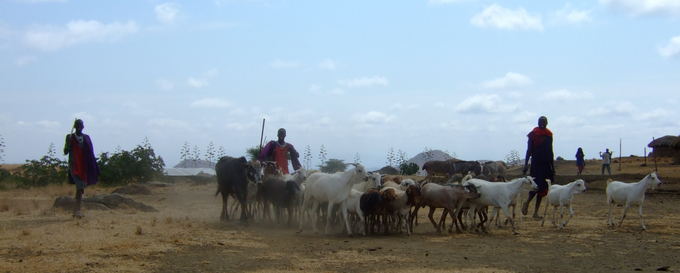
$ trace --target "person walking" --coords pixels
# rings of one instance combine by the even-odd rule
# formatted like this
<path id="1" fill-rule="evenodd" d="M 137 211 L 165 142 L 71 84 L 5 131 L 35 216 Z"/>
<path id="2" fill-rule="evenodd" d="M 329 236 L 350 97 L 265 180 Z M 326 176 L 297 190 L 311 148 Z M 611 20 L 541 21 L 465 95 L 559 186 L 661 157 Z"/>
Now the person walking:
<path id="1" fill-rule="evenodd" d="M 604 175 L 605 168 L 607 171 L 609 176 L 611 176 L 611 167 L 610 169 L 612 153 L 608 148 L 604 151 L 606 152 L 600 152 L 599 154 L 603 161 L 602 162 L 601 174 Z"/>
<path id="2" fill-rule="evenodd" d="M 285 143 L 286 131 L 284 128 L 280 128 L 277 133 L 278 140 L 268 142 L 266 146 L 262 150 L 258 158 L 261 161 L 275 161 L 277 166 L 283 174 L 289 174 L 288 164 L 288 160 L 290 157 L 294 170 L 298 170 L 301 166 L 299 159 L 299 154 L 291 143 Z"/>
<path id="3" fill-rule="evenodd" d="M 584 153 L 581 147 L 579 147 L 575 155 L 576 159 L 576 163 L 578 170 L 577 175 L 581 175 L 585 165 Z"/>
<path id="4" fill-rule="evenodd" d="M 548 184 L 546 178 L 554 182 L 554 176 L 555 172 L 554 167 L 553 138 L 553 133 L 547 127 L 548 121 L 545 116 L 541 116 L 538 120 L 538 127 L 536 127 L 527 135 L 528 141 L 523 172 L 524 176 L 529 168 L 529 161 L 531 158 L 530 173 L 538 187 L 537 189 L 529 192 L 528 198 L 524 203 L 522 207 L 522 212 L 525 216 L 528 212 L 528 207 L 533 198 L 536 197 L 535 208 L 533 215 L 533 219 L 541 219 L 538 213 L 541 203 L 543 197 L 547 195 L 548 191 Z"/>
<path id="5" fill-rule="evenodd" d="M 68 155 L 68 173 L 69 183 L 75 184 L 76 188 L 75 199 L 75 203 L 73 213 L 73 218 L 80 218 L 85 217 L 81 211 L 82 199 L 86 186 L 97 184 L 100 171 L 94 155 L 93 145 L 90 137 L 82 132 L 84 128 L 84 122 L 80 119 L 75 119 L 72 129 L 72 133 L 66 135 L 64 150 L 64 155 Z"/>

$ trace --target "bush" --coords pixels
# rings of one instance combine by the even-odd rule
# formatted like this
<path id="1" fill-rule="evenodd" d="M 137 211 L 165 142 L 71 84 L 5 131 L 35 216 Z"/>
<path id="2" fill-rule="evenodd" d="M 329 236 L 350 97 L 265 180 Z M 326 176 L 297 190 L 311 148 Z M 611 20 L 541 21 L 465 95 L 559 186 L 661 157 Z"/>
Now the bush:
<path id="1" fill-rule="evenodd" d="M 24 187 L 45 186 L 49 184 L 60 184 L 67 181 L 67 173 L 68 171 L 67 162 L 56 157 L 56 154 L 54 144 L 50 144 L 47 155 L 38 160 L 27 160 L 25 165 L 21 166 L 19 170 L 16 174 L 19 182 L 17 186 Z"/>
<path id="2" fill-rule="evenodd" d="M 558 157 L 554 160 L 559 161 L 563 161 L 566 160 L 562 157 L 560 156 L 556 156 Z"/>
<path id="3" fill-rule="evenodd" d="M 147 143 L 139 145 L 131 151 L 122 150 L 111 155 L 108 153 L 102 153 L 99 158 L 98 163 L 100 170 L 100 179 L 104 185 L 115 185 L 126 184 L 134 182 L 148 181 L 162 176 L 165 164 L 160 156 L 156 156 L 152 147 Z"/>
<path id="4" fill-rule="evenodd" d="M 320 171 L 327 173 L 332 173 L 344 171 L 346 170 L 347 166 L 343 161 L 344 160 L 334 159 L 329 159 L 322 165 L 318 167 L 320 167 Z"/>
<path id="5" fill-rule="evenodd" d="M 413 175 L 417 173 L 419 169 L 419 166 L 413 162 L 409 163 L 408 163 L 405 162 L 400 164 L 399 168 L 402 175 Z"/>

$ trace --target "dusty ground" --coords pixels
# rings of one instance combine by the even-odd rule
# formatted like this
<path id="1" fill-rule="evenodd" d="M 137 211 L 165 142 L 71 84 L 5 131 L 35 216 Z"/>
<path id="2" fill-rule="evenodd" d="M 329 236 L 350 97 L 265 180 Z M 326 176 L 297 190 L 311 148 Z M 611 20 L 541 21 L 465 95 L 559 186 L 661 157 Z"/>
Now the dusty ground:
<path id="1" fill-rule="evenodd" d="M 296 235 L 295 229 L 261 222 L 244 226 L 235 221 L 221 224 L 218 220 L 221 200 L 214 197 L 215 184 L 196 185 L 186 182 L 178 182 L 172 187 L 152 189 L 153 195 L 132 197 L 159 209 L 157 213 L 144 213 L 127 210 L 105 211 L 86 211 L 86 219 L 75 220 L 66 212 L 50 208 L 56 196 L 73 194 L 73 189 L 68 185 L 26 190 L 11 190 L 0 192 L 0 272 L 276 272 L 280 271 L 323 272 L 389 271 L 400 272 L 613 272 L 654 271 L 667 265 L 670 271 L 680 272 L 680 195 L 677 189 L 680 177 L 678 166 L 662 165 L 659 173 L 666 184 L 656 193 L 648 194 L 645 204 L 645 220 L 649 230 L 641 232 L 635 210 L 631 210 L 624 226 L 613 229 L 606 228 L 606 212 L 603 188 L 605 177 L 597 176 L 600 166 L 593 163 L 588 165 L 586 176 L 592 178 L 591 190 L 575 198 L 574 207 L 576 216 L 565 230 L 560 231 L 527 218 L 520 225 L 520 235 L 512 236 L 509 228 L 493 229 L 490 234 L 437 234 L 421 213 L 420 225 L 416 227 L 416 235 L 409 236 L 397 234 L 362 237 L 349 237 L 340 233 L 328 236 L 305 232 Z M 570 161 L 558 164 L 558 180 L 568 180 L 575 169 Z M 650 167 L 639 167 L 640 163 L 630 162 L 621 177 L 642 175 Z M 88 195 L 111 192 L 110 188 L 94 187 L 87 190 Z M 622 211 L 619 207 L 614 213 L 619 218 Z"/>

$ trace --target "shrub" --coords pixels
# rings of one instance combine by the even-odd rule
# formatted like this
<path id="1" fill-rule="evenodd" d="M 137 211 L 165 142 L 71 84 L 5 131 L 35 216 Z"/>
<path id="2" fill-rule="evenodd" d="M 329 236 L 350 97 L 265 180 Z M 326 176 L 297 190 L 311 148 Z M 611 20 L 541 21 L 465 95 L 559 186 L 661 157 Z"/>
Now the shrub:
<path id="1" fill-rule="evenodd" d="M 413 175 L 417 173 L 419 169 L 419 166 L 413 162 L 409 163 L 408 163 L 405 162 L 400 164 L 399 168 L 402 175 Z"/>
<path id="2" fill-rule="evenodd" d="M 115 185 L 126 184 L 134 182 L 148 181 L 162 176 L 165 164 L 160 156 L 156 156 L 152 147 L 147 142 L 139 145 L 131 151 L 122 150 L 111 155 L 108 153 L 102 153 L 98 159 L 98 163 L 100 170 L 100 179 L 104 185 Z"/>
<path id="3" fill-rule="evenodd" d="M 332 173 L 344 171 L 346 170 L 347 166 L 342 160 L 337 159 L 333 159 L 331 158 L 326 161 L 323 165 L 319 166 L 321 171 L 327 173 Z"/>
<path id="4" fill-rule="evenodd" d="M 67 162 L 56 157 L 56 154 L 54 144 L 50 144 L 49 149 L 47 154 L 38 160 L 26 160 L 26 164 L 22 165 L 16 174 L 19 181 L 18 187 L 22 187 L 45 186 L 49 184 L 61 184 L 67 180 L 67 173 L 68 171 Z"/>

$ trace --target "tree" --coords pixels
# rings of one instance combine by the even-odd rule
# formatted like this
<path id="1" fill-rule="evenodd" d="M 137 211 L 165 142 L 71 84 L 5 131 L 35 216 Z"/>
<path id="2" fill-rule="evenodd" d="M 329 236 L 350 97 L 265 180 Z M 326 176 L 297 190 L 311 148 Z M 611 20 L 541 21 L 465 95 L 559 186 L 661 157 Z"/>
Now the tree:
<path id="1" fill-rule="evenodd" d="M 353 161 L 353 163 L 358 164 L 362 163 L 361 162 L 361 159 L 359 153 L 357 153 L 359 152 L 355 153 Z"/>
<path id="2" fill-rule="evenodd" d="M 322 144 L 320 147 L 318 157 L 320 164 L 319 166 L 323 166 L 325 164 L 327 157 L 327 152 L 325 146 Z"/>
<path id="3" fill-rule="evenodd" d="M 311 168 L 312 153 L 310 145 L 306 145 L 305 149 L 303 153 L 303 157 L 306 170 Z"/>
<path id="4" fill-rule="evenodd" d="M 129 151 L 123 150 L 119 152 L 109 155 L 109 153 L 103 153 L 99 156 L 98 163 L 101 172 L 100 177 L 104 185 L 116 185 L 134 182 L 148 181 L 163 175 L 163 170 L 165 165 L 163 160 L 160 156 L 156 156 L 155 152 L 149 143 L 146 141 Z"/>
<path id="5" fill-rule="evenodd" d="M 386 156 L 387 161 L 386 162 L 387 166 L 392 166 L 393 168 L 397 159 L 396 155 L 393 148 L 391 146 L 389 150 L 388 149 L 387 158 Z"/>
<path id="6" fill-rule="evenodd" d="M 254 146 L 249 148 L 246 150 L 246 153 L 250 161 L 257 159 L 259 155 L 260 151 L 260 147 L 258 146 Z"/>
<path id="7" fill-rule="evenodd" d="M 519 152 L 516 150 L 511 150 L 505 157 L 505 163 L 509 166 L 517 166 L 522 164 L 521 157 L 520 159 Z"/>
<path id="8" fill-rule="evenodd" d="M 403 151 L 399 149 L 397 153 L 397 157 L 396 161 L 397 165 L 401 166 L 401 165 L 406 163 L 407 159 L 407 154 Z"/>
<path id="9" fill-rule="evenodd" d="M 197 162 L 200 158 L 200 150 L 198 146 L 196 145 L 195 144 L 192 153 L 192 155 L 193 167 L 197 167 Z"/>
<path id="10" fill-rule="evenodd" d="M 51 142 L 48 147 L 48 149 L 47 156 L 49 157 L 56 158 L 56 151 L 55 144 Z"/>
<path id="11" fill-rule="evenodd" d="M 188 142 L 186 140 L 180 150 L 180 159 L 183 161 L 189 159 L 190 155 L 191 155 L 190 146 Z"/>
<path id="12" fill-rule="evenodd" d="M 226 156 L 226 152 L 223 146 L 221 146 L 218 148 L 217 155 L 217 160 L 218 160 L 223 157 Z"/>
<path id="13" fill-rule="evenodd" d="M 400 164 L 399 168 L 402 175 L 413 175 L 417 173 L 419 169 L 419 166 L 416 164 L 412 162 L 409 163 L 405 162 L 401 164 Z"/>
<path id="14" fill-rule="evenodd" d="M 6 147 L 5 141 L 2 135 L 0 135 L 0 162 L 1 164 L 4 160 L 5 147 Z"/>
<path id="15" fill-rule="evenodd" d="M 343 161 L 344 160 L 330 158 L 324 164 L 320 166 L 320 170 L 323 172 L 328 173 L 332 173 L 344 171 L 346 170 L 347 166 Z"/>
<path id="16" fill-rule="evenodd" d="M 56 157 L 55 147 L 54 143 L 50 143 L 47 154 L 38 160 L 27 160 L 25 164 L 20 167 L 19 177 L 23 180 L 22 183 L 24 187 L 39 186 L 44 186 L 50 184 L 58 184 L 62 183 L 66 180 L 68 168 L 66 162 Z"/>
<path id="17" fill-rule="evenodd" d="M 211 140 L 208 145 L 206 149 L 205 158 L 208 161 L 212 163 L 214 161 L 215 155 L 215 150 L 213 142 Z"/>

